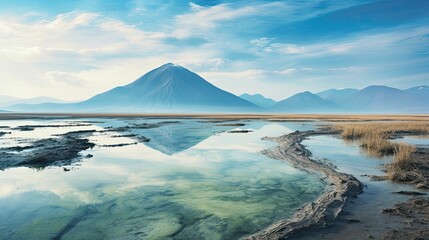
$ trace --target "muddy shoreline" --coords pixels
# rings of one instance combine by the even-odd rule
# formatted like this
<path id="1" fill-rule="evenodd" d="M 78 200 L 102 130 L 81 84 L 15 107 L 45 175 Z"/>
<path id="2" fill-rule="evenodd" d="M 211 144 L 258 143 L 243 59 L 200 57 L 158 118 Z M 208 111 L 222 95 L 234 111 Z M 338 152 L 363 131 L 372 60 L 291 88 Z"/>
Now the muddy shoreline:
<path id="1" fill-rule="evenodd" d="M 322 175 L 327 184 L 327 188 L 321 196 L 315 201 L 306 205 L 296 212 L 292 218 L 286 220 L 282 220 L 255 234 L 244 238 L 249 240 L 270 239 L 286 239 L 309 230 L 314 230 L 328 227 L 334 223 L 340 213 L 342 213 L 344 207 L 351 199 L 356 198 L 359 194 L 363 192 L 363 184 L 352 175 L 338 172 L 333 169 L 331 165 L 310 159 L 311 153 L 300 143 L 306 138 L 311 136 L 336 134 L 335 132 L 327 130 L 314 130 L 302 132 L 296 132 L 278 137 L 270 138 L 266 137 L 265 139 L 277 142 L 278 146 L 270 149 L 264 150 L 263 154 L 278 160 L 287 161 L 297 168 L 306 171 Z"/>
<path id="2" fill-rule="evenodd" d="M 58 136 L 58 138 L 47 138 L 38 140 L 25 147 L 12 147 L 0 149 L 1 160 L 0 163 L 0 170 L 4 170 L 10 168 L 23 166 L 35 168 L 43 168 L 51 166 L 68 166 L 75 162 L 76 162 L 85 157 L 88 158 L 92 156 L 82 156 L 79 152 L 92 148 L 96 145 L 90 142 L 87 137 L 92 135 L 96 130 L 87 130 L 85 131 L 81 131 L 69 132 Z"/>
<path id="3" fill-rule="evenodd" d="M 363 233 L 365 223 L 362 223 L 360 219 L 354 217 L 354 212 L 359 211 L 360 206 L 367 205 L 364 200 L 356 197 L 363 192 L 364 185 L 352 175 L 335 171 L 335 166 L 328 162 L 311 160 L 312 153 L 300 143 L 307 138 L 322 135 L 340 135 L 338 131 L 326 129 L 299 132 L 295 132 L 278 137 L 265 137 L 264 139 L 277 142 L 278 146 L 263 151 L 262 153 L 272 158 L 289 162 L 296 168 L 326 176 L 325 181 L 328 187 L 322 195 L 315 201 L 304 206 L 296 212 L 292 218 L 282 220 L 244 239 L 248 240 L 265 239 L 331 239 L 336 236 L 342 239 L 374 239 L 373 235 Z M 429 231 L 426 226 L 429 221 L 429 210 L 425 208 L 429 205 L 429 198 L 422 192 L 423 197 L 414 197 L 404 201 L 395 202 L 393 208 L 384 208 L 380 211 L 371 213 L 379 215 L 375 219 L 388 219 L 389 225 L 376 227 L 378 239 L 429 239 Z M 419 148 L 414 156 L 420 166 L 427 170 L 427 155 L 429 148 Z M 411 180 L 397 183 L 401 184 L 416 184 Z M 395 137 L 402 137 L 401 133 Z M 386 177 L 381 176 L 385 182 Z M 371 218 L 367 213 L 365 217 Z M 340 228 L 342 232 L 338 234 Z"/>

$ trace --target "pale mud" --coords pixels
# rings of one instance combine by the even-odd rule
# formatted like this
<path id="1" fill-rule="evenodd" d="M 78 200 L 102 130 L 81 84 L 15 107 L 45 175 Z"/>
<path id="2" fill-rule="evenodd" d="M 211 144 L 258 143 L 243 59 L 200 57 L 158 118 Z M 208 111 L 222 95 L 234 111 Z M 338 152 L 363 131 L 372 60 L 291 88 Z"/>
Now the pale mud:
<path id="1" fill-rule="evenodd" d="M 417 197 L 412 198 L 406 202 L 398 203 L 392 208 L 383 210 L 383 213 L 388 215 L 399 216 L 406 222 L 408 226 L 402 229 L 394 229 L 387 232 L 383 237 L 383 239 L 391 239 L 398 240 L 407 239 L 412 240 L 429 239 L 429 198 Z"/>
<path id="2" fill-rule="evenodd" d="M 363 184 L 352 175 L 338 172 L 330 165 L 323 162 L 317 161 L 311 159 L 311 154 L 301 143 L 306 137 L 320 135 L 332 134 L 335 132 L 329 131 L 319 130 L 315 131 L 296 132 L 289 134 L 274 138 L 264 138 L 266 139 L 278 142 L 278 146 L 262 152 L 268 156 L 277 159 L 287 161 L 292 164 L 296 168 L 322 175 L 328 186 L 324 193 L 314 202 L 308 204 L 303 207 L 291 218 L 286 220 L 282 220 L 255 234 L 247 237 L 244 239 L 288 239 L 304 232 L 326 228 L 332 225 L 343 210 L 346 204 L 363 192 Z"/>

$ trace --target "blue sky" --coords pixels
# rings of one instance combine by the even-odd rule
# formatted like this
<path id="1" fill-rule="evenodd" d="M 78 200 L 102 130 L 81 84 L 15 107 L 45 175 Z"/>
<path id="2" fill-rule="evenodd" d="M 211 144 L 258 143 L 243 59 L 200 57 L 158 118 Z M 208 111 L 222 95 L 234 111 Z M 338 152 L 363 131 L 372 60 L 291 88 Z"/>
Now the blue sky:
<path id="1" fill-rule="evenodd" d="M 316 92 L 331 88 L 360 88 L 376 84 L 401 88 L 429 84 L 429 0 L 340 0 L 237 1 L 203 0 L 187 1 L 161 0 L 157 1 L 139 0 L 118 1 L 90 0 L 67 1 L 49 0 L 0 1 L 0 95 L 12 95 L 20 97 L 33 97 L 43 95 L 70 100 L 84 99 L 119 85 L 127 84 L 153 68 L 168 62 L 179 64 L 196 72 L 215 85 L 236 94 L 249 93 L 260 93 L 278 100 L 285 98 L 295 93 L 308 90 Z"/>

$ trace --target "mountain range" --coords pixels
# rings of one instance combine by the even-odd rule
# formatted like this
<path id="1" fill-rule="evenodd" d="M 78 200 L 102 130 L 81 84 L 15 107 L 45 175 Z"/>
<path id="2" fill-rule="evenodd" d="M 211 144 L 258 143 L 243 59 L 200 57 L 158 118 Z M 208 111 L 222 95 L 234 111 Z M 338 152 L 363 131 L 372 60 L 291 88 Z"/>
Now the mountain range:
<path id="1" fill-rule="evenodd" d="M 419 87 L 414 87 L 404 90 L 405 92 L 415 96 L 416 97 L 422 101 L 429 103 L 429 86 L 417 86 Z"/>
<path id="2" fill-rule="evenodd" d="M 268 110 L 276 112 L 304 113 L 308 113 L 309 112 L 314 113 L 331 112 L 335 112 L 340 108 L 334 103 L 324 99 L 319 96 L 308 91 L 299 93 L 292 96 L 277 103 Z"/>
<path id="3" fill-rule="evenodd" d="M 169 63 L 161 66 L 147 73 L 128 85 L 120 86 L 99 94 L 85 101 L 74 103 L 60 103 L 52 101 L 48 103 L 30 104 L 17 104 L 1 108 L 8 111 L 27 112 L 103 112 L 107 113 L 122 112 L 167 113 L 255 113 L 259 112 L 294 113 L 429 113 L 429 86 L 414 87 L 403 90 L 385 86 L 370 86 L 360 90 L 356 89 L 331 89 L 314 94 L 308 91 L 297 94 L 278 102 L 258 94 L 243 94 L 239 97 L 213 85 L 195 73 L 183 67 Z"/>
<path id="4" fill-rule="evenodd" d="M 317 95 L 325 100 L 330 101 L 335 103 L 339 103 L 349 96 L 359 91 L 358 89 L 347 88 L 345 89 L 332 89 L 326 90 L 315 94 Z"/>
<path id="5" fill-rule="evenodd" d="M 14 97 L 12 96 L 0 95 L 0 107 L 5 107 L 20 104 L 31 104 L 50 103 L 65 103 L 67 102 L 59 99 L 44 96 L 32 98 L 28 98 L 28 99 Z"/>
<path id="6" fill-rule="evenodd" d="M 147 73 L 128 85 L 117 87 L 102 93 L 82 102 L 65 104 L 51 103 L 38 104 L 34 105 L 24 104 L 20 104 L 5 108 L 17 111 L 60 112 L 150 112 L 154 113 L 187 112 L 249 112 L 262 111 L 263 109 L 256 105 L 232 94 L 216 87 L 198 75 L 180 66 L 169 63 L 161 66 Z"/>
<path id="7" fill-rule="evenodd" d="M 310 92 L 299 93 L 279 102 L 268 110 L 276 112 L 297 113 L 429 113 L 429 86 L 420 86 L 402 90 L 390 87 L 377 85 L 373 85 L 360 90 L 356 89 L 331 89 L 314 94 Z"/>
<path id="8" fill-rule="evenodd" d="M 254 103 L 254 104 L 264 108 L 269 108 L 275 105 L 277 102 L 270 98 L 267 98 L 260 94 L 253 94 L 253 95 L 245 93 L 245 94 L 240 95 L 239 97 L 248 101 Z"/>

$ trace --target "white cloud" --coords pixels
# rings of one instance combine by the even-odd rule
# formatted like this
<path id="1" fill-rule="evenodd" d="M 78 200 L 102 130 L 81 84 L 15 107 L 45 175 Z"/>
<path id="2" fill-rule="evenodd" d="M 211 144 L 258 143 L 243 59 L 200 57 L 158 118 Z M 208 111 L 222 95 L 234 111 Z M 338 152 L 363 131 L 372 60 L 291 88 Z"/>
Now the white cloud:
<path id="1" fill-rule="evenodd" d="M 304 46 L 300 46 L 293 44 L 287 44 L 277 43 L 273 43 L 265 48 L 264 51 L 267 52 L 277 51 L 284 54 L 298 54 L 308 52 L 308 47 Z"/>
<path id="2" fill-rule="evenodd" d="M 275 38 L 271 38 L 263 37 L 262 38 L 254 39 L 249 42 L 257 48 L 264 48 L 268 46 L 269 44 L 275 40 Z"/>
<path id="3" fill-rule="evenodd" d="M 205 56 L 201 56 L 201 58 L 197 57 L 197 55 L 195 55 L 192 59 L 191 61 L 187 60 L 179 60 L 175 61 L 177 64 L 194 69 L 197 71 L 202 70 L 209 70 L 213 71 L 220 70 L 218 69 L 229 61 L 227 59 L 219 58 L 210 58 L 206 59 Z"/>
<path id="4" fill-rule="evenodd" d="M 281 71 L 276 71 L 274 72 L 280 74 L 285 75 L 290 75 L 296 72 L 298 70 L 294 68 L 288 68 L 286 69 L 285 69 Z"/>
<path id="5" fill-rule="evenodd" d="M 225 81 L 241 81 L 249 79 L 261 79 L 265 78 L 265 72 L 264 70 L 254 69 L 248 69 L 250 70 L 238 71 L 224 72 L 220 71 L 212 72 L 202 72 L 199 74 L 209 80 L 218 81 L 220 80 Z"/>
<path id="6" fill-rule="evenodd" d="M 2 68 L 0 87 L 6 94 L 29 97 L 44 95 L 72 100 L 86 98 L 105 90 L 131 82 L 144 73 L 167 62 L 174 62 L 188 66 L 196 66 L 216 70 L 227 61 L 219 57 L 218 50 L 209 45 L 203 45 L 198 48 L 189 48 L 185 47 L 178 49 L 173 45 L 165 43 L 166 38 L 171 37 L 168 32 L 147 32 L 126 23 L 97 14 L 76 12 L 59 15 L 52 19 L 29 23 L 18 20 L 0 21 L 0 64 Z M 56 84 L 56 92 L 51 92 L 52 84 Z"/>
<path id="7" fill-rule="evenodd" d="M 408 25 L 402 29 L 387 30 L 387 31 L 379 33 L 371 32 L 365 32 L 353 37 L 331 41 L 306 44 L 301 45 L 282 42 L 275 42 L 275 39 L 261 38 L 250 41 L 250 52 L 260 56 L 275 54 L 286 55 L 292 55 L 297 58 L 310 58 L 340 55 L 365 55 L 379 53 L 385 53 L 392 52 L 390 48 L 395 47 L 395 53 L 401 52 L 401 50 L 408 52 L 411 50 L 419 48 L 420 44 L 415 43 L 422 43 L 422 36 L 429 34 L 429 27 L 410 28 Z"/>
<path id="8" fill-rule="evenodd" d="M 52 82 L 57 83 L 65 83 L 71 85 L 83 85 L 85 81 L 84 80 L 77 77 L 74 74 L 65 72 L 61 72 L 51 71 L 52 72 L 47 72 L 46 75 Z"/>
<path id="9" fill-rule="evenodd" d="M 90 13 L 71 12 L 66 14 L 59 15 L 52 20 L 46 20 L 33 23 L 10 22 L 0 21 L 0 47 L 0 57 L 5 57 L 14 61 L 27 62 L 52 62 L 53 59 L 63 58 L 77 60 L 90 60 L 93 58 L 115 54 L 118 56 L 124 56 L 128 54 L 144 53 L 150 50 L 166 47 L 162 41 L 167 37 L 164 33 L 156 32 L 145 32 L 122 22 L 105 17 L 98 14 Z"/>
<path id="10" fill-rule="evenodd" d="M 217 5 L 210 7 L 203 7 L 193 3 L 190 3 L 192 13 L 185 14 L 176 16 L 176 27 L 175 36 L 179 38 L 187 37 L 202 31 L 204 31 L 215 28 L 219 22 L 224 21 L 235 19 L 241 17 L 250 15 L 255 14 L 257 10 L 252 7 L 246 7 L 235 9 L 230 8 L 228 4 L 223 4 Z"/>
<path id="11" fill-rule="evenodd" d="M 265 3 L 234 8 L 229 4 L 222 4 L 206 7 L 201 6 L 191 2 L 190 5 L 192 12 L 181 15 L 175 16 L 174 35 L 178 38 L 184 38 L 197 35 L 201 35 L 218 27 L 223 22 L 234 20 L 245 17 L 252 16 L 269 16 L 281 12 L 287 8 L 287 4 L 280 2 L 274 2 L 270 3 Z"/>
<path id="12" fill-rule="evenodd" d="M 45 22 L 43 21 L 38 24 L 37 25 L 45 27 L 49 29 L 57 30 L 62 31 L 71 29 L 75 28 L 79 26 L 86 26 L 90 24 L 97 19 L 100 15 L 96 13 L 86 12 L 87 13 L 72 12 L 71 13 L 67 13 L 58 15 L 55 19 L 54 21 L 49 22 Z"/>
<path id="13" fill-rule="evenodd" d="M 315 0 L 310 2 L 294 1 L 267 3 L 258 1 L 247 4 L 238 3 L 224 4 L 206 7 L 195 4 L 189 4 L 189 11 L 175 17 L 159 20 L 154 26 L 146 27 L 143 16 L 136 22 L 137 26 L 100 14 L 88 12 L 71 12 L 31 23 L 20 17 L 0 18 L 0 93 L 26 97 L 44 95 L 71 100 L 86 98 L 119 85 L 127 84 L 152 69 L 167 62 L 174 62 L 200 74 L 215 85 L 235 93 L 259 91 L 273 97 L 280 98 L 302 90 L 303 82 L 321 83 L 313 87 L 325 87 L 327 81 L 336 82 L 365 81 L 356 79 L 369 79 L 366 69 L 358 63 L 380 69 L 380 63 L 392 70 L 391 63 L 397 63 L 396 59 L 407 60 L 404 56 L 415 50 L 422 54 L 427 54 L 427 36 L 429 27 L 403 26 L 383 30 L 384 32 L 361 32 L 346 38 L 336 38 L 331 41 L 302 43 L 283 40 L 284 34 L 279 35 L 275 38 L 258 36 L 257 31 L 240 35 L 249 26 L 257 30 L 264 25 L 279 21 L 285 23 L 307 18 L 342 6 L 351 5 L 353 1 L 345 1 L 340 4 L 336 1 Z M 132 14 L 157 15 L 143 6 Z M 321 3 L 326 7 L 314 9 Z M 426 49 L 418 49 L 425 44 Z M 234 27 L 242 27 L 239 31 Z M 55 91 L 51 91 L 54 83 Z"/>
<path id="14" fill-rule="evenodd" d="M 365 70 L 373 69 L 373 67 L 369 67 L 355 66 L 349 66 L 347 67 L 341 67 L 331 68 L 328 70 L 333 71 L 345 71 L 356 72 L 360 71 Z"/>

